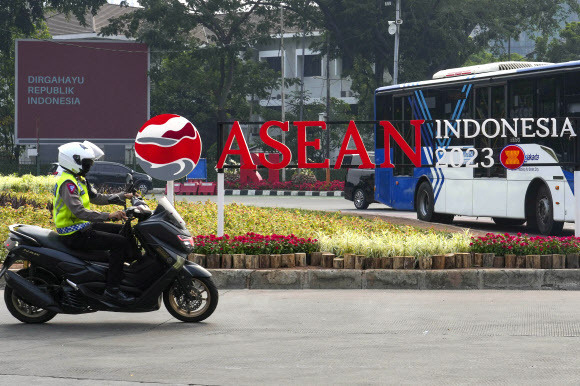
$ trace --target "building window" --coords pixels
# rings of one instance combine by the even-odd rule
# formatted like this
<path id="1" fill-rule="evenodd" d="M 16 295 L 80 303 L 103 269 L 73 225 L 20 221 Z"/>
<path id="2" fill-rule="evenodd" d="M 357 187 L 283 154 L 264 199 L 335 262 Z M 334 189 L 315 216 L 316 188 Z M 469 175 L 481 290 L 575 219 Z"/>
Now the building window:
<path id="1" fill-rule="evenodd" d="M 269 68 L 270 68 L 275 71 L 281 73 L 281 57 L 277 56 L 278 57 L 263 57 L 263 60 L 268 64 Z"/>
<path id="2" fill-rule="evenodd" d="M 344 76 L 345 73 L 349 73 L 353 68 L 353 61 L 348 57 L 343 57 L 341 62 L 342 66 L 340 74 L 342 76 Z"/>
<path id="3" fill-rule="evenodd" d="M 320 55 L 305 55 L 304 60 L 304 77 L 322 76 L 322 61 Z"/>

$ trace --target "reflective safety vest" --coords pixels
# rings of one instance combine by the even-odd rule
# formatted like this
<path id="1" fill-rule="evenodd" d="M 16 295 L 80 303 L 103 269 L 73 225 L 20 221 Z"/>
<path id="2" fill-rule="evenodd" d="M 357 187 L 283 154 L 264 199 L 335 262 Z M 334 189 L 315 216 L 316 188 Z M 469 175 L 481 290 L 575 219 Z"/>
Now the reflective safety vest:
<path id="1" fill-rule="evenodd" d="M 67 172 L 63 172 L 56 184 L 54 193 L 55 197 L 53 201 L 53 216 L 58 234 L 61 235 L 69 235 L 90 225 L 89 221 L 82 220 L 76 217 L 69 208 L 68 208 L 59 194 L 60 189 L 62 184 L 67 181 L 75 185 L 83 205 L 87 209 L 89 210 L 90 200 L 86 184 L 82 181 L 78 180 L 71 174 Z"/>

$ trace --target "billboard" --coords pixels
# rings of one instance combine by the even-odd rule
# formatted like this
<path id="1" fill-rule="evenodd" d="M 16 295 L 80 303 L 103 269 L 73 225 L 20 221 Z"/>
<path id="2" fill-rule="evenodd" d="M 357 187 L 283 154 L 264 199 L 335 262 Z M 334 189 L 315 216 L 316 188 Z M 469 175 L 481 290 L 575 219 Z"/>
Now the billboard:
<path id="1" fill-rule="evenodd" d="M 149 117 L 149 85 L 148 80 L 149 52 L 147 44 L 114 41 L 58 40 L 47 41 L 27 40 L 17 40 L 16 45 L 16 108 L 15 139 L 18 144 L 43 143 L 59 143 L 71 140 L 93 140 L 103 143 L 132 143 L 138 130 Z"/>

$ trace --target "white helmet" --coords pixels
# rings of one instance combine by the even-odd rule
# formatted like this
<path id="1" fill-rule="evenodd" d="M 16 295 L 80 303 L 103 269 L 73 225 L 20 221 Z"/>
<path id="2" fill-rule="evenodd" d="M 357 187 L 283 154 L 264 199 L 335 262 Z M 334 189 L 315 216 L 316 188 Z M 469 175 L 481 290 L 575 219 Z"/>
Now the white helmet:
<path id="1" fill-rule="evenodd" d="M 81 142 L 73 142 L 65 144 L 59 147 L 58 162 L 61 167 L 73 173 L 73 174 L 86 175 L 90 169 L 94 161 L 98 159 L 104 155 L 104 153 L 99 147 L 88 141 Z"/>

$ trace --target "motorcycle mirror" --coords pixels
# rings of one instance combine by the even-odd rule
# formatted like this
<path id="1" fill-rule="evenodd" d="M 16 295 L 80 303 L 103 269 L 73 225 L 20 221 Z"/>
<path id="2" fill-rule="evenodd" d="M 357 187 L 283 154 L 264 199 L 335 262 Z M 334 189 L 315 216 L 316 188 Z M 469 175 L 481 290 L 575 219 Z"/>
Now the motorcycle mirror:
<path id="1" fill-rule="evenodd" d="M 131 174 L 129 173 L 127 173 L 126 178 L 126 183 L 128 184 L 132 184 L 133 182 L 133 178 Z"/>

